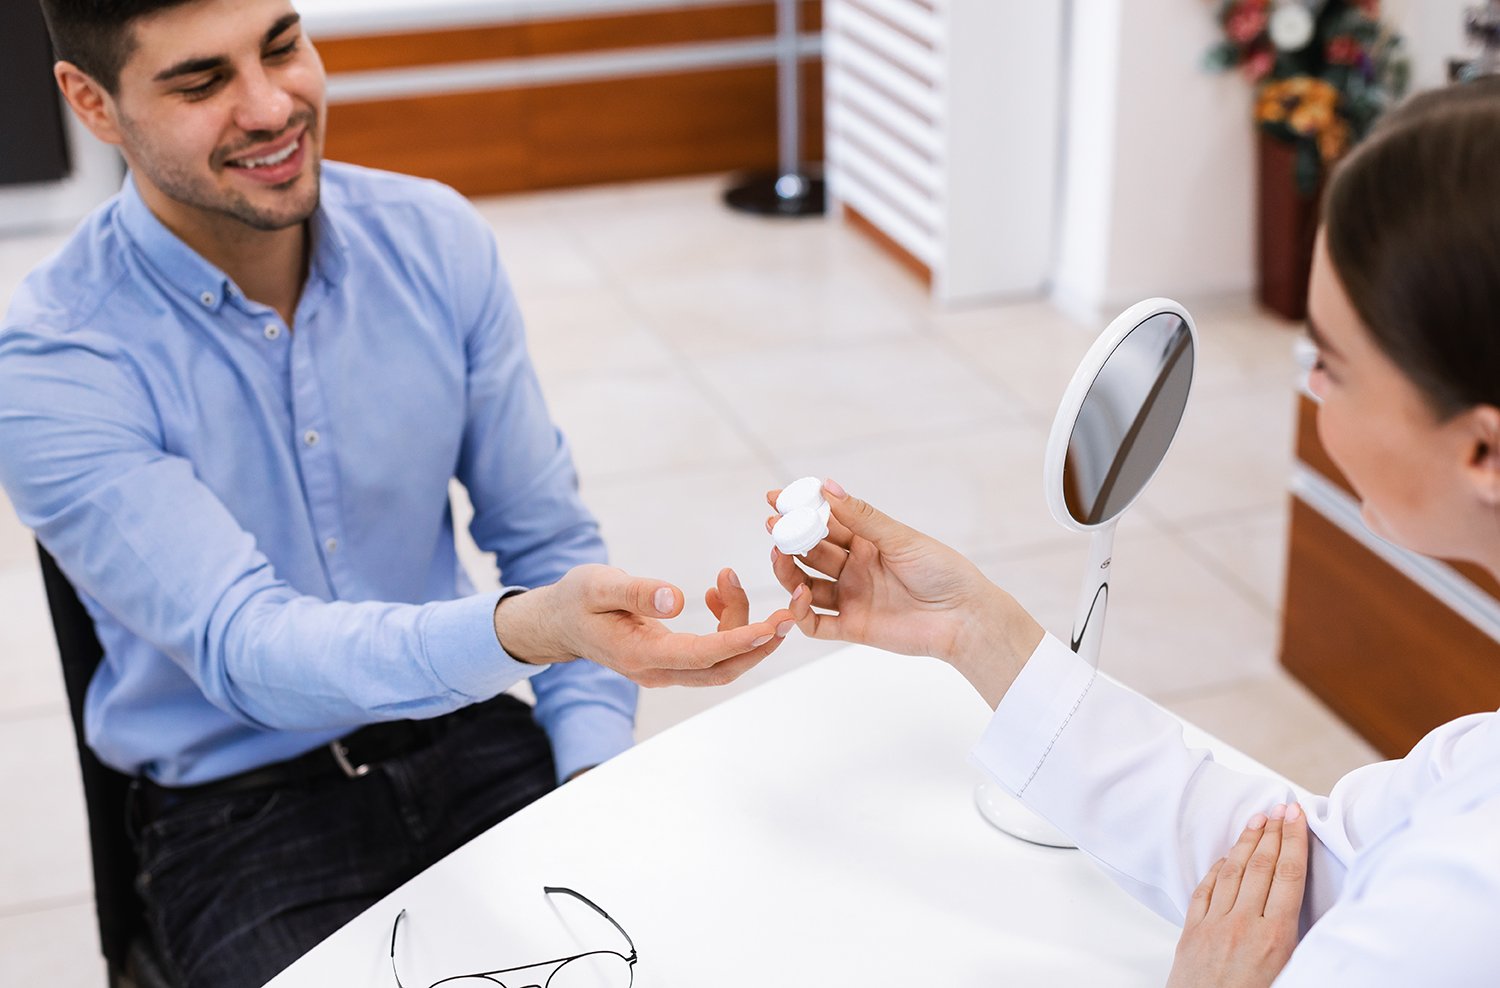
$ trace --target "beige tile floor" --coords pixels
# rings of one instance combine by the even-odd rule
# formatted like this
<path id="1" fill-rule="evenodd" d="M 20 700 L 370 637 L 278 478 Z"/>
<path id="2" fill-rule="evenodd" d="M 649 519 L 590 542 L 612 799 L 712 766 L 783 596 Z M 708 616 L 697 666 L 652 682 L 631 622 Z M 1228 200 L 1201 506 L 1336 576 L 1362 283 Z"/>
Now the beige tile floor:
<path id="1" fill-rule="evenodd" d="M 850 231 L 828 221 L 768 222 L 731 214 L 718 205 L 719 179 L 695 179 L 484 201 L 479 208 L 495 229 L 529 322 L 533 351 L 555 416 L 572 439 L 586 497 L 599 516 L 619 566 L 678 582 L 696 602 L 720 565 L 736 566 L 760 608 L 780 605 L 769 573 L 761 493 L 803 474 L 832 475 L 866 498 L 961 548 L 1031 607 L 1053 632 L 1066 633 L 1083 561 L 1084 543 L 1051 522 L 1039 491 L 1042 447 L 1060 391 L 1098 326 L 1080 325 L 1037 299 L 956 311 L 939 311 L 901 270 Z M 1203 338 L 1202 375 L 1180 440 L 1154 487 L 1122 526 L 1103 663 L 1113 674 L 1315 790 L 1375 754 L 1275 664 L 1292 424 L 1292 332 L 1239 298 L 1192 301 Z M 29 536 L 0 499 L 0 786 L 8 796 L 0 822 L 0 983 L 99 986 L 83 808 L 57 662 Z M 638 730 L 643 739 L 748 687 L 827 653 L 831 646 L 796 638 L 733 687 L 713 691 L 665 690 L 643 695 Z M 61 243 L 60 235 L 0 240 L 0 306 L 26 271 Z M 706 607 L 694 602 L 680 624 L 696 630 L 711 626 Z M 465 559 L 482 573 L 483 560 L 468 546 Z"/>

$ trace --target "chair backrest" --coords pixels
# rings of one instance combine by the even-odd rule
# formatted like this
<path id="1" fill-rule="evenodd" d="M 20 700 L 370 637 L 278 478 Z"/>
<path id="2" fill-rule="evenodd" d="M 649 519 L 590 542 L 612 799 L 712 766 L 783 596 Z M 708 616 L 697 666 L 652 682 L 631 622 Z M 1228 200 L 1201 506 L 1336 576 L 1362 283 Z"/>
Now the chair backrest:
<path id="1" fill-rule="evenodd" d="M 132 941 L 147 936 L 143 908 L 134 888 L 138 861 L 126 829 L 126 807 L 130 778 L 100 762 L 89 747 L 84 734 L 83 711 L 86 690 L 104 654 L 91 618 L 52 556 L 38 542 L 38 552 L 53 625 L 59 649 L 79 757 L 89 824 L 97 914 L 102 950 L 113 979 L 125 971 Z"/>

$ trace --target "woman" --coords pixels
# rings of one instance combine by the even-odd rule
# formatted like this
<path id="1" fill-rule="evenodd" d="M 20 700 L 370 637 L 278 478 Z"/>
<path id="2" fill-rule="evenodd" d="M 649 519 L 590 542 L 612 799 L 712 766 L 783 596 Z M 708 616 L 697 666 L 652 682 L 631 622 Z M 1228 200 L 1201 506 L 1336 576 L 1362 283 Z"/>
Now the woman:
<path id="1" fill-rule="evenodd" d="M 1300 807 L 1285 784 L 1229 770 L 1184 744 L 1175 721 L 1139 695 L 1105 681 L 960 555 L 827 482 L 834 521 L 828 538 L 798 563 L 776 552 L 772 565 L 804 634 L 945 659 L 997 710 L 975 754 L 998 781 L 1075 840 L 1135 896 L 1185 926 L 1171 985 L 1500 985 L 1500 716 L 1465 716 L 1430 733 L 1405 759 L 1363 767 Z M 1492 79 L 1422 95 L 1393 113 L 1339 168 L 1328 191 L 1311 281 L 1309 331 L 1320 355 L 1309 384 L 1320 399 L 1318 435 L 1362 499 L 1364 521 L 1382 536 L 1424 554 L 1474 561 L 1500 577 L 1500 81 Z"/>

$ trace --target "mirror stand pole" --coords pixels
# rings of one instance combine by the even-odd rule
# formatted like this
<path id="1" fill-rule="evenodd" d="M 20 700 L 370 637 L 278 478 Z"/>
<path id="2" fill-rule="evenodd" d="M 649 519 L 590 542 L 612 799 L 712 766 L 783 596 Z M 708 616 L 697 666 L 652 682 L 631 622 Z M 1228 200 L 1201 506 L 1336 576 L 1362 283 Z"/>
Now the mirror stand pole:
<path id="1" fill-rule="evenodd" d="M 1079 600 L 1072 633 L 1071 648 L 1097 669 L 1109 592 L 1109 579 L 1117 521 L 1112 521 L 1093 531 Z"/>

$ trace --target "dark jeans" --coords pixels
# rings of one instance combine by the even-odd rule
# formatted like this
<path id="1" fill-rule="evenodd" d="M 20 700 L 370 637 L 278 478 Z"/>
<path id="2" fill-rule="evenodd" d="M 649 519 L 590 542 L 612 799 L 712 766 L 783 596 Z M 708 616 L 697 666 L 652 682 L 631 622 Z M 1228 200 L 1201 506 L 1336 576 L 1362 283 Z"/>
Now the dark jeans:
<path id="1" fill-rule="evenodd" d="M 281 788 L 196 797 L 172 806 L 140 828 L 136 841 L 141 870 L 137 882 L 162 957 L 179 988 L 256 988 L 366 908 L 433 863 L 555 786 L 551 746 L 524 703 L 504 695 L 454 715 L 454 725 L 431 745 L 380 763 L 362 778 L 335 776 Z"/>

